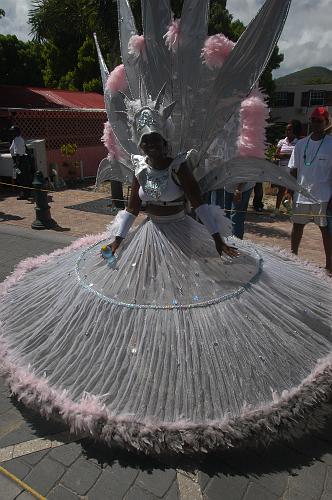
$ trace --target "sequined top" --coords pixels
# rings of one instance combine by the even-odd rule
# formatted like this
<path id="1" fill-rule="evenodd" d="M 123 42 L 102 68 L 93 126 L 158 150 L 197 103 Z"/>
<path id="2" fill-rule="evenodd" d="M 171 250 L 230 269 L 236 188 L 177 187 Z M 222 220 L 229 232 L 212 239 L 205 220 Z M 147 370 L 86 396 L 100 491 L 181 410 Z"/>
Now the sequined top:
<path id="1" fill-rule="evenodd" d="M 170 202 L 181 198 L 184 194 L 183 188 L 174 181 L 174 179 L 182 163 L 184 163 L 188 157 L 188 153 L 182 153 L 175 158 L 167 168 L 161 170 L 152 168 L 146 161 L 146 157 L 138 155 L 133 155 L 132 158 L 133 165 L 135 166 L 135 175 L 140 185 L 139 194 L 140 199 L 146 202 L 153 201 Z"/>

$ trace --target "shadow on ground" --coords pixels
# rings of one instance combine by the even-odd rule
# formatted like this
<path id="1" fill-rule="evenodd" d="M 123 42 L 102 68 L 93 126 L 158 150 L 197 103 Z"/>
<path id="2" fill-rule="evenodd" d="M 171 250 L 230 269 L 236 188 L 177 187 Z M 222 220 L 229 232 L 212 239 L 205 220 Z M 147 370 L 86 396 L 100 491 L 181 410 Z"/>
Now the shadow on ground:
<path id="1" fill-rule="evenodd" d="M 259 236 L 265 236 L 271 238 L 289 239 L 290 237 L 289 232 L 277 227 L 270 227 L 272 226 L 267 227 L 251 221 L 246 221 L 245 232 Z"/>
<path id="2" fill-rule="evenodd" d="M 17 215 L 7 214 L 3 212 L 0 212 L 0 222 L 14 221 L 20 220 L 22 220 L 26 217 L 22 217 Z"/>
<path id="3" fill-rule="evenodd" d="M 239 475 L 246 477 L 258 476 L 286 471 L 291 474 L 293 470 L 309 466 L 328 453 L 332 454 L 332 416 L 326 423 L 325 428 L 318 433 L 313 433 L 290 443 L 283 442 L 264 447 L 232 449 L 214 453 L 204 456 L 198 456 L 190 458 L 176 457 L 148 457 L 139 453 L 135 454 L 118 449 L 112 449 L 100 443 L 87 439 L 81 441 L 83 452 L 87 458 L 96 460 L 101 466 L 112 465 L 116 460 L 123 466 L 137 467 L 146 470 L 176 468 L 190 472 L 197 470 L 211 477 L 221 473 L 232 476 Z"/>
<path id="4" fill-rule="evenodd" d="M 199 471 L 201 478 L 205 477 L 205 481 L 220 474 L 224 476 L 238 476 L 256 478 L 277 473 L 287 472 L 290 476 L 300 469 L 311 466 L 314 462 L 321 461 L 325 454 L 332 455 L 332 404 L 331 406 L 331 415 L 326 421 L 323 429 L 291 442 L 282 442 L 263 447 L 231 449 L 206 455 L 187 457 L 147 456 L 141 453 L 129 452 L 115 446 L 111 448 L 101 443 L 85 437 L 79 441 L 82 447 L 83 455 L 88 459 L 96 461 L 102 469 L 112 465 L 116 462 L 123 466 L 147 471 L 173 469 L 179 469 L 189 472 Z M 59 433 L 69 429 L 63 423 L 45 420 L 36 412 L 29 409 L 12 397 L 12 402 L 25 420 L 27 424 L 37 437 Z"/>

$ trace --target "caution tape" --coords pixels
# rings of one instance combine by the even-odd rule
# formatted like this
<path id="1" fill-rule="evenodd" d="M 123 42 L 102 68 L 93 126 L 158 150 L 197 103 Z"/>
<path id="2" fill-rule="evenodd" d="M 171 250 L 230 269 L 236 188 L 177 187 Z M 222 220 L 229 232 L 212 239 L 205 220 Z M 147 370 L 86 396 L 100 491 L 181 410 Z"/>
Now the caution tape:
<path id="1" fill-rule="evenodd" d="M 46 497 L 43 496 L 36 491 L 26 483 L 17 477 L 6 469 L 1 466 L 0 467 L 0 472 L 7 477 L 17 484 L 22 488 L 28 492 L 34 497 L 39 500 L 46 500 Z"/>
<path id="2" fill-rule="evenodd" d="M 242 210 L 224 209 L 225 212 L 238 213 L 247 213 L 262 216 L 270 215 L 270 212 L 262 212 L 254 211 Z M 332 216 L 325 214 L 320 214 L 318 213 L 316 214 L 297 213 L 293 215 L 307 217 L 324 217 L 331 218 Z M 36 188 L 11 184 L 0 181 L 0 185 L 5 185 L 14 188 L 24 189 L 34 191 Z M 127 200 L 121 199 L 111 198 L 111 201 L 118 201 L 123 203 L 127 203 Z M 42 189 L 38 189 L 38 191 L 42 191 L 50 193 L 54 193 L 56 191 L 52 190 Z M 292 215 L 285 213 L 279 213 L 279 215 L 286 217 L 291 217 Z"/>
<path id="3" fill-rule="evenodd" d="M 9 186 L 13 188 L 16 188 L 29 190 L 33 191 L 37 189 L 33 187 L 31 187 L 23 186 L 15 184 L 8 183 L 0 181 L 0 184 L 3 185 Z M 54 190 L 40 189 L 38 187 L 38 191 L 50 192 L 54 192 Z"/>

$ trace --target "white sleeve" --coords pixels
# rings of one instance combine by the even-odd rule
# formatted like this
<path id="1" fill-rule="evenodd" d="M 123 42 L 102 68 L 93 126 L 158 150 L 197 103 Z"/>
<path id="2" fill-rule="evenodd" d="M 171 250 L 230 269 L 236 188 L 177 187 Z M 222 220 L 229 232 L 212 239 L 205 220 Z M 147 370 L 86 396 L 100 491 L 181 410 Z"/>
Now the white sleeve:
<path id="1" fill-rule="evenodd" d="M 292 152 L 290 159 L 288 163 L 288 167 L 289 169 L 298 168 L 299 162 L 299 149 L 296 145 Z"/>
<path id="2" fill-rule="evenodd" d="M 215 220 L 211 213 L 209 204 L 202 204 L 195 209 L 195 211 L 201 221 L 207 229 L 210 234 L 212 235 L 218 233 L 219 231 L 218 225 Z"/>
<path id="3" fill-rule="evenodd" d="M 119 212 L 119 225 L 118 229 L 115 235 L 124 239 L 128 233 L 136 218 L 137 217 L 126 210 L 123 211 Z"/>

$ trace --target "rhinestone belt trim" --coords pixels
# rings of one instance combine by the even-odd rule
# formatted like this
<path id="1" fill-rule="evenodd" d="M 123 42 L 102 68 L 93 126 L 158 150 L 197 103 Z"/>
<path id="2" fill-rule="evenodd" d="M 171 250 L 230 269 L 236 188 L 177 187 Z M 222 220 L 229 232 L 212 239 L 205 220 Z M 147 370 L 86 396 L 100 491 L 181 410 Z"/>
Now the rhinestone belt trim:
<path id="1" fill-rule="evenodd" d="M 241 295 L 244 291 L 251 287 L 252 283 L 257 280 L 263 269 L 263 259 L 259 252 L 255 249 L 252 249 L 258 259 L 258 269 L 255 275 L 244 285 L 232 292 L 224 294 L 218 297 L 204 301 L 187 304 L 178 304 L 173 303 L 165 305 L 151 304 L 145 304 L 129 303 L 113 299 L 104 295 L 91 287 L 93 285 L 88 285 L 81 277 L 79 271 L 79 266 L 84 255 L 97 245 L 100 246 L 100 241 L 96 244 L 94 244 L 85 249 L 80 256 L 75 266 L 75 271 L 77 279 L 80 284 L 87 292 L 92 293 L 102 300 L 103 300 L 111 304 L 132 309 L 161 309 L 165 310 L 176 309 L 189 309 L 201 307 L 207 307 Z"/>

